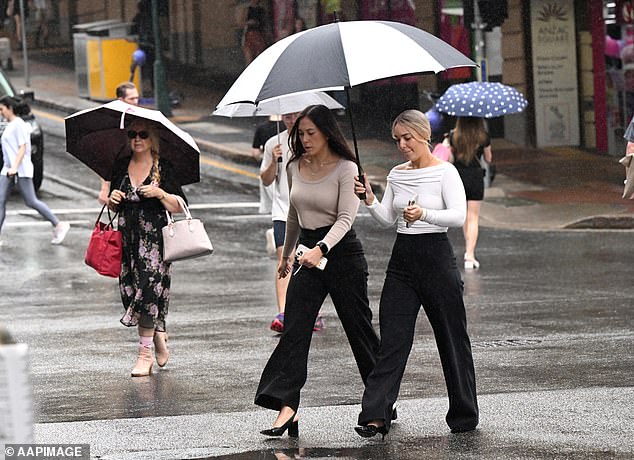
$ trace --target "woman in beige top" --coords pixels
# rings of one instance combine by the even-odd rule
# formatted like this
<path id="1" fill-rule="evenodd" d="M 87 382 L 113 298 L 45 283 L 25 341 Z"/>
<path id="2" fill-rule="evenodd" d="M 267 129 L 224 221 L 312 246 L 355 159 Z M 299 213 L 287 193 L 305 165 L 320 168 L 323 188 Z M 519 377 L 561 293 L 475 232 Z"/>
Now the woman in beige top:
<path id="1" fill-rule="evenodd" d="M 359 205 L 359 199 L 354 193 L 354 178 L 358 172 L 354 157 L 329 109 L 322 105 L 314 105 L 306 108 L 299 116 L 289 135 L 292 155 L 287 166 L 290 199 L 284 248 L 278 271 L 280 277 L 291 276 L 286 298 L 284 331 L 263 372 L 255 399 L 256 404 L 279 412 L 272 428 L 260 432 L 268 436 L 281 436 L 288 428 L 289 436 L 298 437 L 297 413 L 300 400 L 300 392 L 306 380 L 308 355 L 314 323 L 325 297 L 329 294 L 346 333 L 364 384 L 375 364 L 379 341 L 371 323 L 372 316 L 367 295 L 367 265 L 362 246 L 352 227 Z M 297 242 L 308 249 L 292 262 Z M 326 265 L 319 268 L 321 258 L 327 258 Z"/>

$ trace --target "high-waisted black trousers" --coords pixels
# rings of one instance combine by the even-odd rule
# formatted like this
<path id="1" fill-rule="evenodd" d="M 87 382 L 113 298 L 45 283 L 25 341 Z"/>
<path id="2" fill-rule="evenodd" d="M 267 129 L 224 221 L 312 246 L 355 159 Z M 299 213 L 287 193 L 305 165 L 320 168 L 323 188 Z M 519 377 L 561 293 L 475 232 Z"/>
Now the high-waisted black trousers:
<path id="1" fill-rule="evenodd" d="M 446 420 L 451 429 L 474 428 L 478 423 L 478 409 L 474 368 L 463 300 L 463 284 L 450 243 L 445 233 L 411 235 L 398 234 L 388 266 L 380 303 L 380 329 L 381 343 L 376 366 L 368 379 L 362 401 L 362 410 L 358 419 L 360 426 L 374 420 L 383 420 L 389 429 L 393 404 L 397 399 L 402 378 L 413 342 L 416 319 L 422 304 L 432 327 L 440 357 L 449 397 L 449 409 Z"/>
<path id="2" fill-rule="evenodd" d="M 307 379 L 307 364 L 314 323 L 326 296 L 330 295 L 349 342 L 364 384 L 374 366 L 380 341 L 371 323 L 372 317 L 367 294 L 368 269 L 362 246 L 352 228 L 338 244 L 329 251 L 325 270 L 303 267 L 290 280 L 287 291 L 285 310 L 284 331 L 262 374 L 255 398 L 255 404 L 274 410 L 280 410 L 283 405 L 297 410 L 300 402 L 300 391 Z M 299 243 L 311 248 L 327 234 L 329 226 L 314 230 L 300 230 Z M 299 267 L 295 264 L 293 274 Z"/>

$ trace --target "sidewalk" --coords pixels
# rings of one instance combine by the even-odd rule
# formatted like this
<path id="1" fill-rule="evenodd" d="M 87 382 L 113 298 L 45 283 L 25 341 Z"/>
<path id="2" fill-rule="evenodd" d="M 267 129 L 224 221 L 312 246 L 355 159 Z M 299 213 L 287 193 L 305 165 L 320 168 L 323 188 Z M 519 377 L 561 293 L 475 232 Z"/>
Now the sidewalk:
<path id="1" fill-rule="evenodd" d="M 625 169 L 618 163 L 619 157 L 603 156 L 572 148 L 537 149 L 520 147 L 503 139 L 493 139 L 493 153 L 498 173 L 493 187 L 487 190 L 482 209 L 481 224 L 489 227 L 526 229 L 601 228 L 634 229 L 634 201 L 621 199 Z M 211 112 L 228 88 L 217 87 L 210 83 L 203 86 L 170 80 L 169 87 L 185 97 L 180 106 L 173 109 L 172 120 L 192 134 L 202 151 L 223 156 L 255 167 L 258 163 L 250 154 L 251 142 L 255 126 L 264 119 L 212 117 Z M 78 97 L 71 50 L 36 50 L 29 53 L 30 89 L 35 92 L 35 105 L 56 109 L 69 113 L 96 106 L 101 103 Z M 355 120 L 355 125 L 361 134 L 358 143 L 363 166 L 373 183 L 382 184 L 390 168 L 402 160 L 389 137 L 389 126 L 384 133 L 370 137 L 363 136 L 363 120 Z M 14 52 L 14 70 L 7 72 L 17 90 L 25 89 L 23 62 L 19 53 Z M 345 133 L 349 133 L 347 117 L 339 117 Z"/>

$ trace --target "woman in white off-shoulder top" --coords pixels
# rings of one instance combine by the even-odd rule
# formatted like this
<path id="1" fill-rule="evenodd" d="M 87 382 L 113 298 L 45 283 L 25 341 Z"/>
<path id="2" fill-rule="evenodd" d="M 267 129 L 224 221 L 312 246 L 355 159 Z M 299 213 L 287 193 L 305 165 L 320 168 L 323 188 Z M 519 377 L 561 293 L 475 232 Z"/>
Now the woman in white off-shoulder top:
<path id="1" fill-rule="evenodd" d="M 387 186 L 383 199 L 379 204 L 365 176 L 364 184 L 356 180 L 355 193 L 366 193 L 366 204 L 373 217 L 384 226 L 390 226 L 397 222 L 397 236 L 388 266 L 380 302 L 380 333 L 381 341 L 377 363 L 367 381 L 356 431 L 362 437 L 371 437 L 377 434 L 386 435 L 395 416 L 394 407 L 414 337 L 416 318 L 422 304 L 433 329 L 441 361 L 449 396 L 449 409 L 446 420 L 452 432 L 472 431 L 478 424 L 478 410 L 474 368 L 463 300 L 463 284 L 447 234 L 447 227 L 462 227 L 466 213 L 466 201 L 464 188 L 458 173 L 453 165 L 435 158 L 428 147 L 431 131 L 429 122 L 423 113 L 415 110 L 406 110 L 395 119 L 392 126 L 392 135 L 399 149 L 408 161 L 392 169 L 387 178 Z"/>

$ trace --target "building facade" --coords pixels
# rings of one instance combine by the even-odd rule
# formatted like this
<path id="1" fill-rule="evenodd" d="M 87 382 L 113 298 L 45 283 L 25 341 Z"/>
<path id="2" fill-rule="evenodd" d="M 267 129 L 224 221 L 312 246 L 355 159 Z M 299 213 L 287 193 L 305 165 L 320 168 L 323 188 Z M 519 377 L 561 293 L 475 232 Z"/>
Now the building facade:
<path id="1" fill-rule="evenodd" d="M 529 105 L 524 113 L 490 121 L 494 135 L 528 146 L 577 146 L 602 153 L 620 155 L 624 148 L 622 135 L 634 111 L 634 97 L 629 90 L 630 73 L 629 52 L 634 60 L 634 27 L 631 0 L 477 0 L 485 10 L 488 4 L 507 8 L 500 26 L 483 34 L 488 79 L 513 86 L 527 96 Z M 220 81 L 233 81 L 245 66 L 241 45 L 248 0 L 159 0 L 163 54 L 171 69 L 197 69 Z M 260 0 L 260 4 L 266 11 L 265 35 L 269 44 L 288 34 L 297 16 L 302 17 L 308 28 L 333 21 L 331 10 L 336 9 L 340 20 L 382 19 L 408 23 L 434 33 L 474 59 L 477 54 L 469 21 L 464 15 L 473 9 L 473 0 Z M 385 121 L 403 108 L 415 106 L 425 108 L 425 91 L 441 92 L 451 84 L 478 78 L 472 70 L 466 70 L 397 79 L 365 85 L 353 91 L 353 102 L 370 111 L 379 104 L 386 109 Z M 137 2 L 126 0 L 60 0 L 53 3 L 58 45 L 71 45 L 74 25 L 108 19 L 130 22 L 137 12 Z"/>

